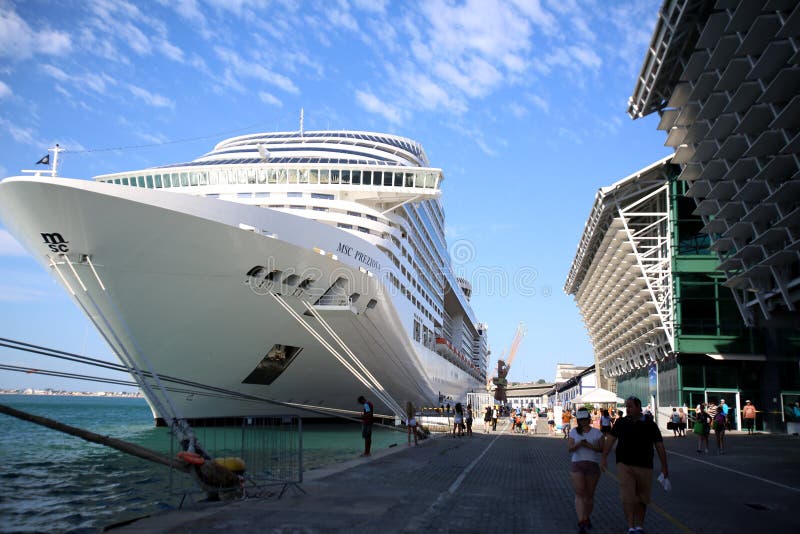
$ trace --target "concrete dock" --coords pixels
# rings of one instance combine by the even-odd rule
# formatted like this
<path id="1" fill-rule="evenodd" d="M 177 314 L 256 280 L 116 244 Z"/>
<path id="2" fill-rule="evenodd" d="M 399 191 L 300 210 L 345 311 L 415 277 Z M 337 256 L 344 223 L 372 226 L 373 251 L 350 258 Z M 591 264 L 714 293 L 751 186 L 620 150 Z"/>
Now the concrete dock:
<path id="1" fill-rule="evenodd" d="M 302 487 L 305 493 L 290 489 L 280 500 L 276 497 L 221 503 L 200 503 L 189 508 L 145 518 L 115 530 L 126 532 L 269 532 L 273 533 L 356 532 L 577 532 L 566 439 L 548 436 L 544 422 L 540 420 L 537 435 L 509 434 L 505 426 L 488 435 L 478 431 L 472 438 L 439 437 L 422 442 L 419 447 L 406 447 L 404 435 L 398 435 L 399 446 L 376 452 L 372 457 L 309 473 Z M 656 482 L 644 527 L 648 533 L 696 532 L 733 533 L 766 531 L 797 532 L 800 526 L 797 504 L 800 493 L 800 437 L 758 434 L 750 436 L 734 432 L 726 437 L 726 455 L 716 455 L 712 433 L 710 454 L 697 455 L 694 435 L 679 439 L 664 433 L 673 490 L 667 494 Z M 626 532 L 612 454 L 609 471 L 602 476 L 596 492 L 592 533 Z"/>

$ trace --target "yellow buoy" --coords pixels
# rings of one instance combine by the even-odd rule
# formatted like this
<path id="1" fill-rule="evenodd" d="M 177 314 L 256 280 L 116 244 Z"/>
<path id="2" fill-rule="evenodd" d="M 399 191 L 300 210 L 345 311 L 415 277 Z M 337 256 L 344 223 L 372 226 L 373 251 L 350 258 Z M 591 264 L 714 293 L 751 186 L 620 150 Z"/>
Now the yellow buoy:
<path id="1" fill-rule="evenodd" d="M 241 474 L 245 471 L 246 467 L 244 460 L 238 457 L 221 457 L 216 459 L 215 457 L 214 462 L 237 474 Z"/>

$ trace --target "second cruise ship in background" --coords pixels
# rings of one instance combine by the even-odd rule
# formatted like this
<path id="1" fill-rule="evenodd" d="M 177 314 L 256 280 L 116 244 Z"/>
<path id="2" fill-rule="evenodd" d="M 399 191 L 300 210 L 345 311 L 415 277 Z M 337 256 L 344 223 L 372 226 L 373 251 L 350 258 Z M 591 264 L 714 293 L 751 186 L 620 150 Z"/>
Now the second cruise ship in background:
<path id="1" fill-rule="evenodd" d="M 167 404 L 182 417 L 196 419 L 287 413 L 287 408 L 309 416 L 355 409 L 355 398 L 364 393 L 375 402 L 377 413 L 398 414 L 409 400 L 420 406 L 463 400 L 469 391 L 481 392 L 486 384 L 487 326 L 478 321 L 470 305 L 470 285 L 452 273 L 444 232 L 444 217 L 440 200 L 442 171 L 431 167 L 420 144 L 399 136 L 357 131 L 308 131 L 245 135 L 222 141 L 210 152 L 191 162 L 95 177 L 94 181 L 37 176 L 19 176 L 0 181 L 0 216 L 8 229 L 75 299 L 125 365 L 145 373 L 138 376 L 156 419 Z M 146 372 L 196 383 L 160 390 Z"/>

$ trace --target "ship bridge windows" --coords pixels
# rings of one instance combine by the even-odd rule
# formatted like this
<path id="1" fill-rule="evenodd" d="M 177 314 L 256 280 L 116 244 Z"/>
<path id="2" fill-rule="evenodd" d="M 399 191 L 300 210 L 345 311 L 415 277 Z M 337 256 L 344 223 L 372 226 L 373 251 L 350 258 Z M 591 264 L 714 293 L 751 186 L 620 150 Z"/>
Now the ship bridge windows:
<path id="1" fill-rule="evenodd" d="M 437 189 L 438 173 L 430 171 L 377 171 L 357 169 L 316 169 L 245 167 L 237 168 L 223 168 L 198 171 L 186 170 L 179 172 L 168 172 L 109 178 L 97 178 L 102 182 L 146 188 L 192 187 L 214 185 L 296 184 L 329 185 L 391 187 Z M 221 162 L 207 162 L 218 166 Z"/>

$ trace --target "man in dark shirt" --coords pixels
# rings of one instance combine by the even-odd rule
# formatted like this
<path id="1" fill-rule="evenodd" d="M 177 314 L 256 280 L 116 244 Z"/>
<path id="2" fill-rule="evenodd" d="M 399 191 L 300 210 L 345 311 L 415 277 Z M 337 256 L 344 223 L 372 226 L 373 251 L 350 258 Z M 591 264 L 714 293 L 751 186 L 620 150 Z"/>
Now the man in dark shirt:
<path id="1" fill-rule="evenodd" d="M 364 396 L 359 396 L 357 401 L 362 407 L 361 415 L 362 423 L 362 437 L 364 438 L 365 446 L 364 452 L 362 456 L 366 457 L 370 456 L 372 431 L 372 428 L 374 420 L 374 408 L 372 403 L 364 398 Z"/>
<path id="2" fill-rule="evenodd" d="M 624 512 L 627 520 L 630 534 L 640 534 L 644 532 L 642 527 L 651 492 L 653 464 L 653 447 L 659 455 L 663 477 L 668 478 L 667 458 L 660 430 L 652 419 L 643 417 L 640 399 L 632 395 L 626 399 L 626 417 L 618 420 L 606 438 L 601 463 L 603 469 L 607 469 L 607 458 L 615 443 L 618 442 L 616 452 L 617 469 Z"/>

